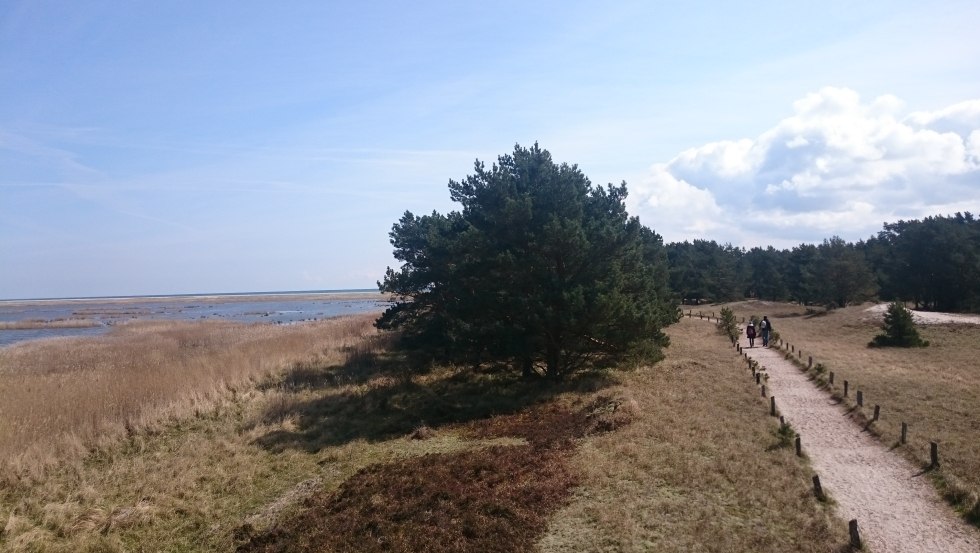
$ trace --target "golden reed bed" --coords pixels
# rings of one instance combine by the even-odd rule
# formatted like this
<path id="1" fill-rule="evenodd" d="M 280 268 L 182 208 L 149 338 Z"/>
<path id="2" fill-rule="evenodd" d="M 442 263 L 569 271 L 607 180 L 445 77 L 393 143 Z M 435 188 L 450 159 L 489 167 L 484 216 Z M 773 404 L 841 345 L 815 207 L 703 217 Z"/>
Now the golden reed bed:
<path id="1" fill-rule="evenodd" d="M 81 456 L 95 446 L 172 418 L 177 418 L 208 410 L 221 395 L 243 390 L 270 374 L 314 357 L 335 357 L 342 363 L 345 350 L 371 332 L 374 313 L 299 325 L 246 325 L 224 322 L 143 322 L 117 327 L 108 335 L 92 338 L 64 338 L 29 342 L 0 349 L 0 475 L 0 480 L 30 478 L 47 466 Z"/>

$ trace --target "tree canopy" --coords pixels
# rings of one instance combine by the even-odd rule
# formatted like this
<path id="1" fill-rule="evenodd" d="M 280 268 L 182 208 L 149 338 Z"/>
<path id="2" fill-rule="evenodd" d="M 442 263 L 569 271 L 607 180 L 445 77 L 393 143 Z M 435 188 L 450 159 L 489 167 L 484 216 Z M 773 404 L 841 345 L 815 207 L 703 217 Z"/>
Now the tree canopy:
<path id="1" fill-rule="evenodd" d="M 626 185 L 595 187 L 575 165 L 554 163 L 549 152 L 536 144 L 528 149 L 516 145 L 513 154 L 500 156 L 490 169 L 477 160 L 473 174 L 449 184 L 451 199 L 462 206 L 461 211 L 420 216 L 406 212 L 389 234 L 396 259 L 403 263 L 398 270 L 389 268 L 379 288 L 397 299 L 375 323 L 379 328 L 399 330 L 402 346 L 436 361 L 459 363 L 504 363 L 530 374 L 558 377 L 587 366 L 607 366 L 629 360 L 655 360 L 669 341 L 661 329 L 678 319 L 677 307 L 669 292 L 666 256 L 661 237 L 626 214 Z"/>

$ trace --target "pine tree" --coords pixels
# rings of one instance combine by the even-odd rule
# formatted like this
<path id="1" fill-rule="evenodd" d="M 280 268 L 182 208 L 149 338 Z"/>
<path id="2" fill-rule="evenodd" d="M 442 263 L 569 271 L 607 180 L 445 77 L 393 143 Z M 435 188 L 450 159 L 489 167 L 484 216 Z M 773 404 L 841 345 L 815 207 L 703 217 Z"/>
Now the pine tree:
<path id="1" fill-rule="evenodd" d="M 666 256 L 661 237 L 628 215 L 625 208 L 626 186 L 593 187 L 578 167 L 554 163 L 549 153 L 535 145 L 531 148 L 516 146 L 513 154 L 503 156 L 489 169 L 477 161 L 474 174 L 449 184 L 452 200 L 462 205 L 462 211 L 419 217 L 407 212 L 390 232 L 395 257 L 404 263 L 398 271 L 389 268 L 380 289 L 397 299 L 375 324 L 380 328 L 401 331 L 401 345 L 432 360 L 466 364 L 507 363 L 528 375 L 541 374 L 557 378 L 583 367 L 610 366 L 630 360 L 657 360 L 669 340 L 661 330 L 678 319 L 678 309 L 668 289 Z"/>
<path id="2" fill-rule="evenodd" d="M 903 303 L 897 301 L 890 304 L 882 325 L 883 334 L 878 334 L 868 346 L 873 347 L 927 347 L 930 343 L 921 339 L 916 328 L 911 311 L 905 307 Z"/>

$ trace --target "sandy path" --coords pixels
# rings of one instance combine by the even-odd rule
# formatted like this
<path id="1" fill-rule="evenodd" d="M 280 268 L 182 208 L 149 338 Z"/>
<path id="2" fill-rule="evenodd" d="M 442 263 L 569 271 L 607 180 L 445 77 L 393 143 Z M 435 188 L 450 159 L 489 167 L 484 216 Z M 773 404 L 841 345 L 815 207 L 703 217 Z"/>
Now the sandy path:
<path id="1" fill-rule="evenodd" d="M 867 548 L 877 553 L 916 552 L 980 553 L 980 533 L 959 519 L 947 504 L 942 501 L 926 475 L 897 454 L 893 453 L 853 422 L 828 394 L 816 388 L 801 370 L 785 359 L 779 350 L 760 347 L 761 340 L 756 340 L 756 347 L 742 350 L 764 367 L 769 375 L 767 387 L 770 395 L 776 398 L 777 409 L 800 435 L 803 451 L 808 455 L 825 491 L 838 503 L 838 511 L 845 520 L 857 519 L 862 540 Z"/>

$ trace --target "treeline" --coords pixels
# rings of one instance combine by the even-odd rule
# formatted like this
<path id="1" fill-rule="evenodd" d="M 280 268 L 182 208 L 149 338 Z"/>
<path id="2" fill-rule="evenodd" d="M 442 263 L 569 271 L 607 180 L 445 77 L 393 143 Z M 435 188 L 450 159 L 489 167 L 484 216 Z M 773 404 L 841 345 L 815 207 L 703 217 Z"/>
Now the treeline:
<path id="1" fill-rule="evenodd" d="M 756 247 L 748 250 L 705 240 L 667 244 L 671 286 L 684 303 L 702 303 L 706 301 L 731 301 L 748 298 L 840 307 L 876 298 L 888 301 L 898 300 L 912 302 L 917 308 L 944 311 L 980 311 L 980 222 L 970 212 L 886 224 L 877 235 L 856 243 L 849 243 L 835 236 L 818 245 L 802 244 L 789 250 Z"/>

